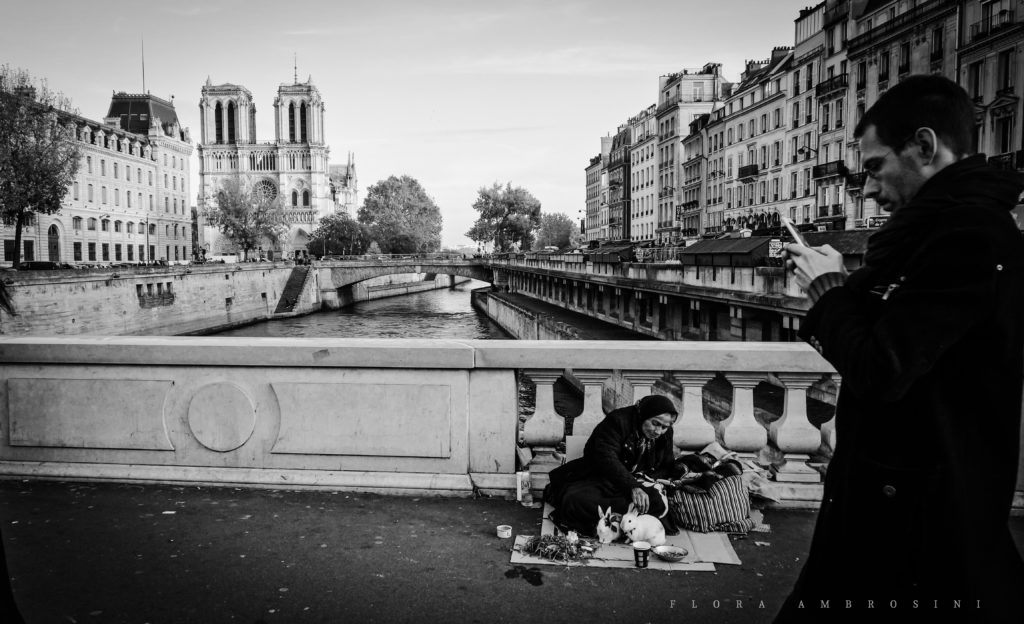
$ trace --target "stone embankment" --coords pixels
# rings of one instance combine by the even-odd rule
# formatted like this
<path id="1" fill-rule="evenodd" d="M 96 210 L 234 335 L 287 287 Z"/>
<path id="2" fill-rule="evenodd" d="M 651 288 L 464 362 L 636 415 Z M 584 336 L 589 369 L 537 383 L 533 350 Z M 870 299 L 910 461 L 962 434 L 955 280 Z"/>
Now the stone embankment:
<path id="1" fill-rule="evenodd" d="M 339 288 L 323 281 L 325 273 L 313 267 L 297 267 L 289 263 L 239 263 L 83 270 L 5 272 L 0 280 L 0 335 L 177 335 L 206 334 L 237 326 L 284 316 L 294 316 L 318 311 L 324 307 L 335 308 L 359 301 L 447 287 L 452 283 L 449 275 L 402 274 L 378 277 L 356 285 Z M 287 301 L 281 306 L 289 280 L 297 270 L 305 273 L 299 287 L 288 291 Z"/>

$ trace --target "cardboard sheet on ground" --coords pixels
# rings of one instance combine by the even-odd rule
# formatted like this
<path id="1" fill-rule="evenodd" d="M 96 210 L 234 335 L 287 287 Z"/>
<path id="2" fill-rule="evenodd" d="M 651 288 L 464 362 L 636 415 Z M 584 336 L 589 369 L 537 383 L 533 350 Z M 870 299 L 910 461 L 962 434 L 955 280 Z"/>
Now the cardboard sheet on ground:
<path id="1" fill-rule="evenodd" d="M 741 563 L 726 534 L 722 533 L 703 533 L 687 531 L 682 531 L 677 535 L 667 537 L 666 544 L 685 548 L 689 553 L 681 562 L 665 562 L 651 553 L 649 560 L 649 569 L 688 571 L 715 571 L 715 563 L 739 565 Z M 632 546 L 624 543 L 615 543 L 600 546 L 593 557 L 583 562 L 561 562 L 548 560 L 542 557 L 523 554 L 521 549 L 530 536 L 516 536 L 510 563 L 522 564 L 586 565 L 592 567 L 610 567 L 631 568 L 635 566 Z M 558 531 L 553 523 L 548 519 L 552 510 L 550 505 L 544 504 L 541 535 L 556 535 Z"/>

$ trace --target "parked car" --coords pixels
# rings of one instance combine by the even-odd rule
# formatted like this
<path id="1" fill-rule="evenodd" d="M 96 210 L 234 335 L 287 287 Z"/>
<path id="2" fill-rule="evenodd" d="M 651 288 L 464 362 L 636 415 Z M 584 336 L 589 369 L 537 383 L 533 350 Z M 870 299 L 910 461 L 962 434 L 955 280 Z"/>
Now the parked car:
<path id="1" fill-rule="evenodd" d="M 61 269 L 61 265 L 59 263 L 50 261 L 24 261 L 19 264 L 18 269 L 21 270 L 57 270 Z"/>

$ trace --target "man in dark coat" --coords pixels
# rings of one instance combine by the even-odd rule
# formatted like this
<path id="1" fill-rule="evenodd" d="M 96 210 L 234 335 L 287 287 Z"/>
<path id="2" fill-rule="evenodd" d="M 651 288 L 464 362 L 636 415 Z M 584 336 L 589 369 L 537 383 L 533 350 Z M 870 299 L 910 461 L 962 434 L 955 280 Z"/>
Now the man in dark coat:
<path id="1" fill-rule="evenodd" d="M 970 155 L 974 125 L 972 101 L 957 84 L 937 76 L 911 76 L 885 93 L 856 126 L 865 170 L 864 194 L 893 215 L 869 240 L 864 267 L 847 277 L 840 254 L 828 246 L 813 249 L 787 244 L 787 263 L 813 303 L 799 332 L 837 368 L 842 380 L 836 415 L 836 447 L 825 478 L 824 493 L 808 559 L 776 622 L 914 621 L 1024 622 L 1024 564 L 1007 526 L 1018 468 L 1024 342 L 1024 243 L 1010 212 L 1024 187 L 1020 175 L 991 168 L 983 155 Z"/>

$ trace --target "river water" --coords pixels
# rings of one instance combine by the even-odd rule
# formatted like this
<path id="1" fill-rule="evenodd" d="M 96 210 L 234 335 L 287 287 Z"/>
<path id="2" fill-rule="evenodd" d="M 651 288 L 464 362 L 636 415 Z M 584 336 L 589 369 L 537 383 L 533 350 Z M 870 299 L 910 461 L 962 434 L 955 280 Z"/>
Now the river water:
<path id="1" fill-rule="evenodd" d="M 472 290 L 486 286 L 485 282 L 473 280 L 448 288 L 355 303 L 339 310 L 324 311 L 298 317 L 268 321 L 220 332 L 218 336 L 282 337 L 395 338 L 454 339 L 512 339 L 509 335 L 485 315 L 471 306 L 470 295 Z"/>

